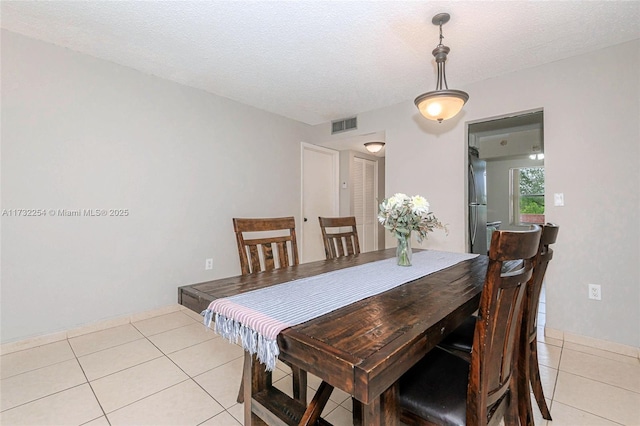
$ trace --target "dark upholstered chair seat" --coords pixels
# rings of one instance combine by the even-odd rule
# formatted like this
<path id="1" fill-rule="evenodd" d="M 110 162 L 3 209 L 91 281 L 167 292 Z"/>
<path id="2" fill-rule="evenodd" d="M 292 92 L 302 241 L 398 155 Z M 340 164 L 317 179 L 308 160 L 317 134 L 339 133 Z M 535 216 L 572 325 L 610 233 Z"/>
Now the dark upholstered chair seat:
<path id="1" fill-rule="evenodd" d="M 477 316 L 474 315 L 469 317 L 457 328 L 446 337 L 439 345 L 441 348 L 451 352 L 456 355 L 468 361 L 470 361 L 474 332 L 476 324 Z M 523 260 L 513 260 L 504 262 L 501 269 L 503 273 L 508 273 L 516 271 L 523 267 Z"/>
<path id="2" fill-rule="evenodd" d="M 442 348 L 446 350 L 459 352 L 462 354 L 467 354 L 470 356 L 472 348 L 474 332 L 477 318 L 475 315 L 470 317 L 466 318 L 464 322 L 447 336 L 439 345 Z"/>
<path id="3" fill-rule="evenodd" d="M 466 399 L 470 363 L 465 361 L 436 347 L 426 355 L 423 359 L 404 375 L 399 384 L 400 388 L 399 404 L 401 409 L 405 409 L 433 423 L 445 425 L 465 425 L 467 412 Z M 428 400 L 424 399 L 425 394 L 432 396 Z"/>

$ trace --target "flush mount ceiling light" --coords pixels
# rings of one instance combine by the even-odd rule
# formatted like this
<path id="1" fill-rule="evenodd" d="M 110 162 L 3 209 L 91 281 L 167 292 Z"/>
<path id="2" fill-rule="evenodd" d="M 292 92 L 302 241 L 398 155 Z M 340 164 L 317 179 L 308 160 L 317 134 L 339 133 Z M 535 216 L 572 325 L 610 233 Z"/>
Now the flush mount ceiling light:
<path id="1" fill-rule="evenodd" d="M 437 68 L 437 81 L 436 90 L 425 93 L 417 97 L 414 101 L 420 112 L 426 119 L 441 121 L 454 117 L 462 108 L 467 101 L 469 97 L 468 93 L 458 90 L 452 90 L 448 89 L 445 72 L 445 64 L 450 48 L 442 44 L 443 37 L 442 32 L 442 25 L 448 22 L 450 18 L 449 13 L 439 13 L 433 17 L 432 23 L 440 27 L 440 42 L 432 52 L 436 60 Z"/>
<path id="2" fill-rule="evenodd" d="M 372 153 L 376 153 L 378 152 L 384 147 L 385 143 L 383 142 L 375 141 L 377 142 L 368 142 L 364 144 L 365 147 L 368 151 Z"/>

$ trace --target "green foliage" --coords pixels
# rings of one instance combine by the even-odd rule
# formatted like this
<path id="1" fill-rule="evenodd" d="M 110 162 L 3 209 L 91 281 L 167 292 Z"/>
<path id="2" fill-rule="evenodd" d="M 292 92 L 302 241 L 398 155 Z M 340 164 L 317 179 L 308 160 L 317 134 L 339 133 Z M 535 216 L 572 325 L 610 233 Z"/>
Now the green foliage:
<path id="1" fill-rule="evenodd" d="M 520 201 L 520 214 L 544 214 L 544 210 L 545 176 L 543 167 L 533 167 L 531 168 L 524 168 L 520 169 L 519 181 Z"/>
<path id="2" fill-rule="evenodd" d="M 520 214 L 544 214 L 544 196 L 526 196 L 520 198 Z"/>
<path id="3" fill-rule="evenodd" d="M 545 190 L 545 181 L 544 168 L 540 167 L 535 167 L 531 168 L 524 168 L 520 169 L 519 183 L 520 191 L 520 195 L 537 195 L 544 194 Z"/>

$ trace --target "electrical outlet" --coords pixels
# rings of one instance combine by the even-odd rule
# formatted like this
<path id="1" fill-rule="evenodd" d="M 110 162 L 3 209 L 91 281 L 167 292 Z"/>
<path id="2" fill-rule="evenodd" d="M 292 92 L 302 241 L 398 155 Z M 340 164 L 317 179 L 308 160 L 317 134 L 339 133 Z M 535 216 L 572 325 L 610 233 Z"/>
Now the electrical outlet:
<path id="1" fill-rule="evenodd" d="M 211 258 L 207 258 L 205 264 L 205 270 L 212 270 L 213 268 L 213 259 Z"/>
<path id="2" fill-rule="evenodd" d="M 589 290 L 589 294 L 588 295 L 589 299 L 597 300 L 601 300 L 601 286 L 596 284 L 589 284 L 588 286 Z"/>

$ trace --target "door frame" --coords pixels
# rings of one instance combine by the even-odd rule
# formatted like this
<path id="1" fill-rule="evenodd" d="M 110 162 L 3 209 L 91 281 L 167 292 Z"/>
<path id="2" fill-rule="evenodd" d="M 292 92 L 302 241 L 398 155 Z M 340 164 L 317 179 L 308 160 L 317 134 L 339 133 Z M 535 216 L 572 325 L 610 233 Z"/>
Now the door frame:
<path id="1" fill-rule="evenodd" d="M 518 111 L 481 118 L 465 122 L 465 138 L 466 144 L 464 152 L 465 158 L 465 173 L 468 177 L 464 179 L 465 185 L 464 191 L 465 209 L 465 251 L 470 253 L 471 249 L 469 223 L 469 201 L 468 174 L 469 164 L 468 147 L 471 146 L 471 138 L 476 146 L 476 135 L 469 132 L 469 127 L 474 124 L 495 121 L 508 118 L 513 118 L 538 113 L 542 113 L 543 133 L 543 139 L 544 137 L 544 121 L 545 111 L 543 107 L 529 109 Z"/>
<path id="2" fill-rule="evenodd" d="M 340 162 L 340 153 L 336 150 L 315 145 L 305 142 L 301 142 L 300 159 L 301 169 L 300 178 L 301 186 L 300 209 L 300 241 L 299 245 L 300 253 L 299 252 L 300 259 L 304 259 L 304 241 L 305 237 L 304 232 L 304 211 L 305 193 L 304 170 L 304 154 L 306 150 L 309 150 L 328 154 L 332 156 L 333 171 L 328 171 L 332 174 L 333 202 L 332 210 L 334 216 L 338 216 L 339 212 L 340 202 L 339 197 L 340 193 L 339 186 Z"/>

